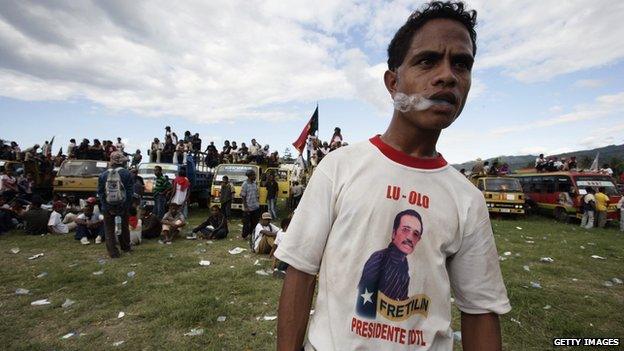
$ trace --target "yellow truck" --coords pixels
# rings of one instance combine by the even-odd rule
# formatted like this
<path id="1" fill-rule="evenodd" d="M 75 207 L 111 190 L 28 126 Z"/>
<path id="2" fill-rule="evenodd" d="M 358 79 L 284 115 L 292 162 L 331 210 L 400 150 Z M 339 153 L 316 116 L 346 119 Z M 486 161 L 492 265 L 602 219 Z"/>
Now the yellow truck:
<path id="1" fill-rule="evenodd" d="M 256 181 L 258 185 L 259 195 L 259 202 L 262 208 L 266 208 L 267 204 L 267 196 L 266 181 L 269 173 L 273 173 L 278 184 L 278 199 L 288 199 L 290 194 L 290 170 L 274 167 L 267 168 L 253 164 L 221 164 L 215 168 L 211 191 L 211 205 L 219 205 L 219 199 L 223 177 L 227 176 L 235 192 L 232 201 L 232 210 L 242 210 L 242 199 L 240 195 L 241 188 L 243 183 L 247 178 L 245 174 L 248 170 L 253 170 L 256 174 Z"/>
<path id="2" fill-rule="evenodd" d="M 109 164 L 105 161 L 87 160 L 66 160 L 61 165 L 53 183 L 53 193 L 62 197 L 74 197 L 78 199 L 85 199 L 91 196 L 97 196 L 98 177 L 101 173 L 107 170 Z"/>
<path id="3" fill-rule="evenodd" d="M 489 213 L 509 214 L 520 215 L 525 215 L 525 197 L 520 183 L 517 179 L 508 177 L 488 176 L 480 176 L 471 180 L 484 195 Z"/>

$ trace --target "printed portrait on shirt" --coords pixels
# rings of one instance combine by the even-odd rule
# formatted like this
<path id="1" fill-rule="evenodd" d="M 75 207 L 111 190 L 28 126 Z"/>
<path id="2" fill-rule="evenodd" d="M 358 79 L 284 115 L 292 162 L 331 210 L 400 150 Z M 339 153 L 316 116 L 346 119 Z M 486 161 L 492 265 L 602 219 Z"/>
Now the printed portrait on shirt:
<path id="1" fill-rule="evenodd" d="M 412 254 L 422 238 L 424 229 L 422 218 L 419 213 L 409 208 L 397 214 L 393 223 L 391 241 L 387 247 L 373 253 L 365 263 L 358 286 L 358 293 L 356 307 L 357 314 L 364 318 L 375 319 L 380 315 L 387 319 L 399 321 L 407 319 L 414 314 L 420 314 L 426 316 L 429 300 L 425 295 L 408 296 L 410 280 L 410 268 L 408 262 L 408 256 Z"/>

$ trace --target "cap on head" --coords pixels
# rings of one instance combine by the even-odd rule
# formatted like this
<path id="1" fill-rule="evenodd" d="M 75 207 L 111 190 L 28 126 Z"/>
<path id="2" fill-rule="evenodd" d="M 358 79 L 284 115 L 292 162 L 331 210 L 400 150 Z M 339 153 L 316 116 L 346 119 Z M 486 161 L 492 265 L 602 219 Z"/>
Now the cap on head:
<path id="1" fill-rule="evenodd" d="M 118 151 L 113 151 L 110 156 L 110 160 L 111 164 L 116 165 L 122 165 L 125 161 L 126 163 L 127 159 L 122 152 Z"/>
<path id="2" fill-rule="evenodd" d="M 264 212 L 261 217 L 261 219 L 266 220 L 272 220 L 272 217 L 270 213 L 268 212 Z"/>
<path id="3" fill-rule="evenodd" d="M 254 176 L 255 174 L 256 173 L 252 170 L 250 169 L 246 171 L 245 174 L 248 177 Z"/>
<path id="4" fill-rule="evenodd" d="M 97 199 L 94 197 L 89 197 L 88 199 L 87 197 L 86 203 L 89 205 L 95 205 L 97 203 Z"/>

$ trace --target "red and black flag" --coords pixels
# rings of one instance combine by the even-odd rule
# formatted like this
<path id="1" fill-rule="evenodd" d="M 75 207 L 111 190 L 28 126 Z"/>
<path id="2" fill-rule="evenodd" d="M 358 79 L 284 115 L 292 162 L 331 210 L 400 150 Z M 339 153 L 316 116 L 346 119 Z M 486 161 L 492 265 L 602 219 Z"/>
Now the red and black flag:
<path id="1" fill-rule="evenodd" d="M 292 144 L 299 152 L 301 154 L 304 149 L 309 135 L 315 134 L 318 130 L 318 106 L 317 106 L 312 116 L 308 122 L 303 129 L 297 140 Z"/>

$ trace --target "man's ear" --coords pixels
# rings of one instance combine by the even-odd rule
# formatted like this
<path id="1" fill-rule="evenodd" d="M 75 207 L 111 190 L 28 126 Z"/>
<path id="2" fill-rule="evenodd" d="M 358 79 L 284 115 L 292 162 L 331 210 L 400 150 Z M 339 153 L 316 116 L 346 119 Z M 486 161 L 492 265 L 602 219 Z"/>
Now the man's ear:
<path id="1" fill-rule="evenodd" d="M 389 70 L 386 70 L 384 74 L 384 82 L 387 89 L 391 96 L 393 97 L 397 90 L 398 78 L 397 73 L 393 71 Z"/>

